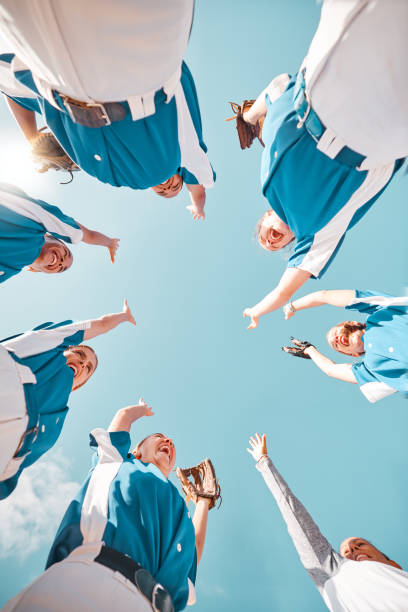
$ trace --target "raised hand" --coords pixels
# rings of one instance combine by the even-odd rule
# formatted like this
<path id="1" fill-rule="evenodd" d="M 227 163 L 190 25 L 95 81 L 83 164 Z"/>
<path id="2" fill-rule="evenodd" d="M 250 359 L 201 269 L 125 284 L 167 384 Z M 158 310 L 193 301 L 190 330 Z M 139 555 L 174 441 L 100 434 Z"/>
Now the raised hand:
<path id="1" fill-rule="evenodd" d="M 258 326 L 259 316 L 255 315 L 252 308 L 246 308 L 244 311 L 243 315 L 244 319 L 246 317 L 250 317 L 251 321 L 251 322 L 247 329 L 253 329 L 257 327 Z"/>
<path id="2" fill-rule="evenodd" d="M 249 443 L 252 448 L 247 448 L 247 450 L 257 462 L 263 457 L 261 456 L 267 456 L 267 452 L 266 435 L 264 434 L 260 437 L 258 433 L 254 434 L 256 435 L 250 437 Z"/>
<path id="3" fill-rule="evenodd" d="M 123 309 L 122 311 L 125 315 L 125 321 L 127 321 L 131 323 L 135 326 L 136 326 L 136 322 L 129 307 L 126 299 L 125 298 L 124 303 Z"/>
<path id="4" fill-rule="evenodd" d="M 296 311 L 293 306 L 292 303 L 288 303 L 290 304 L 286 304 L 283 308 L 283 311 L 285 316 L 285 320 L 287 320 L 294 316 L 294 315 Z"/>
<path id="5" fill-rule="evenodd" d="M 186 209 L 190 211 L 192 214 L 194 220 L 196 220 L 200 219 L 204 220 L 205 218 L 204 206 L 197 206 L 199 205 L 193 203 L 187 206 L 186 205 Z"/>
<path id="6" fill-rule="evenodd" d="M 111 262 L 114 263 L 117 250 L 119 247 L 119 243 L 120 239 L 118 238 L 112 238 L 114 239 L 109 239 L 109 242 L 107 246 L 109 251 Z"/>
<path id="7" fill-rule="evenodd" d="M 311 343 L 307 341 L 303 341 L 290 337 L 291 342 L 295 346 L 283 346 L 282 349 L 285 352 L 293 356 L 302 358 L 307 359 L 311 359 L 310 355 L 306 351 L 309 347 L 316 348 Z"/>

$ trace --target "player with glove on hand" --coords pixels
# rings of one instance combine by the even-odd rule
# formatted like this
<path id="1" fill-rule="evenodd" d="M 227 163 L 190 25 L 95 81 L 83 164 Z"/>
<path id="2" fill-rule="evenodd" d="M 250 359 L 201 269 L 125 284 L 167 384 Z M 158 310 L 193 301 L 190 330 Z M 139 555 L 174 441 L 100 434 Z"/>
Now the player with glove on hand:
<path id="1" fill-rule="evenodd" d="M 173 440 L 161 433 L 155 433 L 141 440 L 130 454 L 130 430 L 133 423 L 141 418 L 154 415 L 151 409 L 141 397 L 138 404 L 119 409 L 107 430 L 96 428 L 90 434 L 90 445 L 96 452 L 91 471 L 82 487 L 67 509 L 49 554 L 46 572 L 5 606 L 4 612 L 30 612 L 40 600 L 42 612 L 77 612 L 121 610 L 175 612 L 195 603 L 195 584 L 197 566 L 203 553 L 209 507 L 212 499 L 201 496 L 196 500 L 196 510 L 192 520 L 183 499 L 176 488 L 168 479 L 175 463 L 176 452 Z"/>
<path id="2" fill-rule="evenodd" d="M 24 267 L 33 272 L 43 272 L 49 274 L 63 272 L 72 266 L 73 258 L 72 254 L 65 243 L 75 244 L 82 242 L 89 244 L 103 246 L 108 249 L 111 261 L 114 263 L 116 252 L 119 245 L 119 239 L 109 237 L 99 232 L 88 229 L 72 218 L 64 214 L 60 209 L 41 200 L 32 198 L 19 188 L 12 185 L 0 183 L 0 283 L 4 282 L 21 271 Z"/>
<path id="3" fill-rule="evenodd" d="M 285 316 L 287 320 L 300 310 L 327 304 L 361 312 L 368 315 L 366 322 L 345 321 L 328 330 L 327 337 L 329 345 L 338 352 L 355 357 L 362 357 L 362 361 L 354 364 L 349 363 L 337 364 L 321 353 L 310 343 L 291 338 L 293 346 L 281 347 L 284 351 L 294 356 L 311 359 L 327 375 L 340 380 L 358 384 L 363 395 L 372 403 L 396 392 L 408 392 L 408 296 L 397 297 L 376 291 L 350 290 L 315 291 L 284 306 Z"/>

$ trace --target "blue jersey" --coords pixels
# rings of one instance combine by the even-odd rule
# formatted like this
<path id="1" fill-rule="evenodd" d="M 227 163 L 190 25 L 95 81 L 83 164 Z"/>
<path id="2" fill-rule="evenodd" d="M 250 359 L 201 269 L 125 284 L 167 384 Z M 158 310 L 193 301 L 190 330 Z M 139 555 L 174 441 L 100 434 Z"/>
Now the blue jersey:
<path id="1" fill-rule="evenodd" d="M 195 139 L 202 158 L 199 164 L 206 178 L 200 182 L 193 173 L 196 164 L 188 158 L 183 159 L 180 143 L 180 120 L 175 95 L 168 103 L 163 88 L 157 91 L 154 98 L 155 114 L 133 121 L 127 101 L 121 102 L 127 112 L 123 119 L 101 128 L 89 128 L 73 122 L 66 110 L 58 93 L 54 93 L 57 108 L 51 104 L 39 93 L 30 70 L 20 70 L 13 73 L 17 83 L 14 88 L 18 91 L 18 84 L 23 86 L 22 91 L 31 92 L 33 97 L 8 96 L 25 108 L 40 113 L 64 149 L 75 163 L 86 172 L 101 181 L 116 186 L 125 186 L 135 189 L 144 189 L 158 185 L 176 174 L 180 174 L 188 185 L 202 183 L 209 187 L 213 184 L 215 175 L 206 156 L 207 148 L 203 140 L 201 116 L 197 94 L 193 78 L 186 64 L 183 61 L 181 79 L 182 91 L 189 111 L 192 134 L 188 136 L 189 141 Z M 2 54 L 0 58 L 0 62 L 11 64 L 14 56 L 10 54 Z M 181 129 L 184 134 L 185 124 Z"/>
<path id="2" fill-rule="evenodd" d="M 366 322 L 366 329 L 362 337 L 365 352 L 362 362 L 353 365 L 353 371 L 362 392 L 369 401 L 374 402 L 397 391 L 408 393 L 408 296 L 397 298 L 380 292 L 355 290 L 355 298 L 346 308 L 350 310 L 355 310 L 368 315 Z"/>
<path id="3" fill-rule="evenodd" d="M 265 147 L 262 158 L 261 179 L 263 193 L 272 208 L 294 233 L 296 242 L 288 263 L 288 267 L 297 267 L 309 272 L 316 278 L 321 277 L 332 262 L 345 237 L 346 232 L 354 226 L 369 209 L 385 188 L 402 162 L 396 162 L 375 170 L 361 171 L 342 162 L 341 153 L 333 160 L 319 150 L 315 141 L 304 126 L 297 128 L 299 119 L 294 109 L 293 92 L 295 81 L 293 77 L 282 95 L 273 103 L 266 97 L 267 112 L 262 132 Z"/>
<path id="4" fill-rule="evenodd" d="M 91 435 L 91 447 L 96 448 L 98 454 L 94 461 L 94 465 L 87 479 L 69 506 L 59 528 L 48 558 L 47 567 L 64 559 L 78 546 L 103 541 L 105 545 L 127 555 L 147 569 L 170 594 L 176 611 L 184 608 L 187 602 L 190 580 L 194 585 L 196 574 L 195 532 L 186 505 L 176 488 L 155 465 L 138 461 L 129 451 L 131 442 L 129 433 L 124 431 L 109 433 L 101 429 L 94 429 Z"/>
<path id="5" fill-rule="evenodd" d="M 27 431 L 34 429 L 25 439 L 16 456 L 14 474 L 6 480 L 0 482 L 0 499 L 7 497 L 15 488 L 22 470 L 35 462 L 55 444 L 61 432 L 68 410 L 67 401 L 72 390 L 74 371 L 67 364 L 63 353 L 69 346 L 81 344 L 84 336 L 84 330 L 89 327 L 89 321 L 80 322 L 64 321 L 56 324 L 45 323 L 33 330 L 1 341 L 2 346 L 8 350 L 10 355 L 15 361 L 31 370 L 34 382 L 23 384 L 28 420 Z"/>
<path id="6" fill-rule="evenodd" d="M 40 253 L 45 241 L 45 234 L 50 234 L 56 238 L 72 243 L 80 242 L 83 236 L 81 228 L 74 219 L 66 215 L 58 208 L 40 200 L 31 198 L 20 189 L 11 185 L 0 183 L 0 282 L 3 282 L 20 272 L 24 267 L 33 263 Z"/>

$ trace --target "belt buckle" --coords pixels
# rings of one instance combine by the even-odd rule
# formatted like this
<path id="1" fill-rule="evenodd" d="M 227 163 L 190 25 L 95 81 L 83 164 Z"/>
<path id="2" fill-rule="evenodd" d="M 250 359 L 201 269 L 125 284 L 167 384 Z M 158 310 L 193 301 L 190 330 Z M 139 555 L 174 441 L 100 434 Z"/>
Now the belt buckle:
<path id="1" fill-rule="evenodd" d="M 296 127 L 299 129 L 303 126 L 306 120 L 309 115 L 311 108 L 311 102 L 305 88 L 304 93 L 304 95 L 307 102 L 307 108 L 302 118 L 299 115 L 299 120 Z"/>
<path id="2" fill-rule="evenodd" d="M 90 108 L 99 108 L 101 112 L 102 116 L 102 118 L 105 122 L 105 127 L 111 125 L 111 121 L 109 117 L 103 104 L 101 103 L 87 103 L 87 107 Z"/>
<path id="3" fill-rule="evenodd" d="M 71 119 L 74 123 L 78 123 L 83 124 L 77 120 L 75 113 L 75 108 L 78 107 L 86 109 L 98 108 L 101 113 L 101 119 L 105 122 L 104 126 L 108 126 L 112 123 L 109 117 L 103 104 L 95 102 L 93 103 L 81 103 L 63 94 L 59 94 L 68 113 Z"/>

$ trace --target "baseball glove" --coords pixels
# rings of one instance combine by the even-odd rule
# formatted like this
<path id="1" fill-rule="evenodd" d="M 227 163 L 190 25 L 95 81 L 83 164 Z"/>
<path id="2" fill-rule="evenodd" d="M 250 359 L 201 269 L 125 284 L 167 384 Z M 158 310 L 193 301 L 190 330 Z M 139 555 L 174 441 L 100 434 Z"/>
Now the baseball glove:
<path id="1" fill-rule="evenodd" d="M 240 145 L 242 150 L 251 146 L 255 138 L 257 137 L 263 147 L 265 146 L 261 138 L 263 122 L 263 118 L 254 125 L 247 122 L 243 119 L 243 114 L 251 108 L 255 101 L 256 100 L 244 100 L 241 105 L 233 102 L 229 102 L 234 113 L 235 113 L 233 117 L 226 119 L 226 121 L 236 120 L 236 128 L 237 128 Z"/>
<path id="2" fill-rule="evenodd" d="M 307 341 L 298 340 L 291 336 L 290 339 L 295 346 L 282 346 L 282 350 L 290 355 L 306 359 L 312 359 L 309 355 L 304 353 L 305 349 L 314 345 Z"/>
<path id="3" fill-rule="evenodd" d="M 185 495 L 187 504 L 191 499 L 195 504 L 201 498 L 211 499 L 209 509 L 214 507 L 219 498 L 221 506 L 221 489 L 215 474 L 214 468 L 210 459 L 206 458 L 199 465 L 183 469 L 178 467 L 176 470 L 177 477 L 179 478 L 183 492 Z M 189 480 L 190 476 L 193 481 Z"/>
<path id="4" fill-rule="evenodd" d="M 77 165 L 67 154 L 60 145 L 52 132 L 43 132 L 40 130 L 38 134 L 30 143 L 32 148 L 31 154 L 35 163 L 42 165 L 38 168 L 38 172 L 43 173 L 51 169 L 68 171 L 71 177 L 68 183 L 73 180 L 73 171 L 81 170 Z"/>

